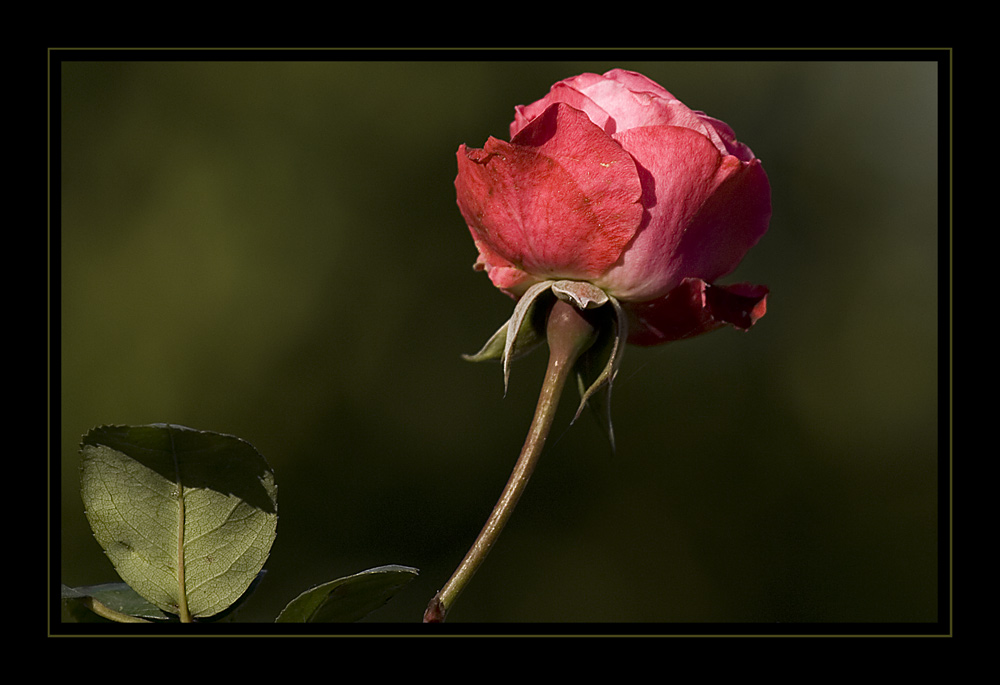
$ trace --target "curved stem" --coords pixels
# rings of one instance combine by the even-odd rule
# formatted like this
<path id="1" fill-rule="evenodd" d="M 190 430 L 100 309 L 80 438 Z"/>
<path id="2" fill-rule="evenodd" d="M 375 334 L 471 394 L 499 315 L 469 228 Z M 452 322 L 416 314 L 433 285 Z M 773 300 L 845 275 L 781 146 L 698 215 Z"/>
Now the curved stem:
<path id="1" fill-rule="evenodd" d="M 568 303 L 558 300 L 549 315 L 547 325 L 547 335 L 550 351 L 548 366 L 533 419 L 519 457 L 499 499 L 486 523 L 470 549 L 450 579 L 429 603 L 423 618 L 424 623 L 443 622 L 452 605 L 483 562 L 509 519 L 537 464 L 554 419 L 562 391 L 577 359 L 596 339 L 596 331 L 580 312 Z"/>

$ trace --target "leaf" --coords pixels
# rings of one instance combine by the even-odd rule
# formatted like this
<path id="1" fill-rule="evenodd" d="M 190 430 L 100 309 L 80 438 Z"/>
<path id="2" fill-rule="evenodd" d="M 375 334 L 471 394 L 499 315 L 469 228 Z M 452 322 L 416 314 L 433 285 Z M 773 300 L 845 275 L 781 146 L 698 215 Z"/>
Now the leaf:
<path id="1" fill-rule="evenodd" d="M 310 623 L 326 623 L 353 622 L 359 620 L 384 604 L 416 577 L 417 569 L 396 565 L 389 565 L 375 568 L 322 584 L 303 593 L 287 605 L 277 618 L 275 622 Z"/>
<path id="2" fill-rule="evenodd" d="M 84 437 L 82 447 L 82 493 L 90 526 L 121 578 L 139 594 L 167 613 L 200 618 L 212 616 L 226 609 L 243 595 L 263 566 L 275 537 L 277 520 L 276 491 L 273 474 L 263 457 L 250 445 L 237 437 L 166 424 L 142 426 L 107 426 L 94 429 Z"/>
<path id="3" fill-rule="evenodd" d="M 113 611 L 130 616 L 148 619 L 166 620 L 170 617 L 150 602 L 137 593 L 126 583 L 118 582 L 72 588 L 62 585 L 61 599 L 67 603 L 77 603 L 82 607 L 86 607 L 85 599 L 90 598 L 99 602 Z M 72 616 L 80 615 L 73 611 Z M 92 620 L 81 617 L 79 620 Z M 88 607 L 87 612 L 94 615 Z"/>

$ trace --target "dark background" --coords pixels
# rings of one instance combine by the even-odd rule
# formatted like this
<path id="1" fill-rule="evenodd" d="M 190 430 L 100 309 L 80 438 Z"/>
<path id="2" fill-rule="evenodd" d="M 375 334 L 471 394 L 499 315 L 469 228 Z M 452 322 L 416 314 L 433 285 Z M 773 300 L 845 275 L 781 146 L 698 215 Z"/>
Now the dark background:
<path id="1" fill-rule="evenodd" d="M 193 61 L 162 61 L 162 54 L 97 53 L 60 64 L 61 212 L 57 217 L 59 338 L 53 341 L 61 381 L 52 457 L 61 474 L 61 581 L 75 586 L 117 579 L 89 530 L 79 495 L 78 444 L 93 425 L 168 422 L 237 435 L 260 449 L 277 473 L 280 519 L 265 581 L 240 615 L 245 621 L 270 621 L 297 593 L 324 581 L 390 562 L 420 568 L 419 578 L 368 622 L 419 622 L 424 607 L 464 555 L 502 489 L 527 431 L 545 362 L 544 350 L 514 365 L 506 399 L 499 365 L 464 362 L 510 315 L 514 304 L 471 268 L 477 254 L 454 201 L 455 152 L 461 142 L 480 148 L 490 134 L 506 140 L 514 106 L 537 100 L 562 77 L 620 67 L 644 72 L 690 106 L 728 122 L 763 162 L 772 184 L 774 212 L 769 232 L 725 282 L 750 281 L 771 287 L 768 313 L 749 334 L 726 329 L 690 341 L 627 351 L 612 405 L 619 448 L 614 455 L 589 415 L 569 427 L 575 393 L 564 402 L 546 453 L 500 542 L 448 618 L 452 622 L 746 622 L 772 624 L 934 622 L 939 617 L 939 243 L 939 175 L 938 65 L 903 51 L 861 60 L 849 50 L 822 60 L 753 52 L 710 61 L 665 51 L 644 62 L 623 50 L 584 61 L 561 61 L 559 52 L 487 60 L 470 53 L 380 53 L 368 61 L 337 52 L 303 53 L 301 61 L 244 61 L 241 53 L 196 54 Z"/>

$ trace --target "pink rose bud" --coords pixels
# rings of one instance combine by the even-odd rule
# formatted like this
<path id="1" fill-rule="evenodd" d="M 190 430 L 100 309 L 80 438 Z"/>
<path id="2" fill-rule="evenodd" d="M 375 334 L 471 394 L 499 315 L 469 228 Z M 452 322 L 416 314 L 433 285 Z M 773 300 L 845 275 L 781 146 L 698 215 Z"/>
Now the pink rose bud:
<path id="1" fill-rule="evenodd" d="M 508 142 L 490 137 L 481 149 L 458 147 L 457 202 L 479 253 L 475 268 L 485 270 L 494 285 L 517 300 L 511 317 L 470 360 L 502 359 L 506 386 L 511 361 L 547 341 L 550 357 L 531 428 L 508 484 L 479 537 L 452 577 L 426 608 L 424 622 L 439 622 L 488 552 L 521 494 L 539 456 L 567 379 L 575 374 L 581 398 L 577 416 L 589 405 L 603 422 L 613 450 L 615 442 L 610 415 L 610 395 L 627 343 L 651 345 L 698 335 L 727 324 L 747 330 L 765 313 L 768 288 L 747 284 L 720 286 L 713 282 L 733 271 L 767 229 L 771 212 L 770 187 L 760 162 L 726 124 L 690 109 L 650 79 L 631 71 L 613 70 L 601 75 L 587 73 L 558 82 L 542 100 L 516 108 Z"/>
<path id="2" fill-rule="evenodd" d="M 603 75 L 584 74 L 558 82 L 542 100 L 516 108 L 508 143 L 491 137 L 481 150 L 460 146 L 458 151 L 457 202 L 479 252 L 476 267 L 485 271 L 496 286 L 518 300 L 535 284 L 580 281 L 601 289 L 624 318 L 619 324 L 632 344 L 651 345 L 696 335 L 729 324 L 746 330 L 765 313 L 767 288 L 745 284 L 721 287 L 713 282 L 731 272 L 767 230 L 771 209 L 769 182 L 760 162 L 726 124 L 687 107 L 659 85 L 640 74 L 616 69 Z"/>

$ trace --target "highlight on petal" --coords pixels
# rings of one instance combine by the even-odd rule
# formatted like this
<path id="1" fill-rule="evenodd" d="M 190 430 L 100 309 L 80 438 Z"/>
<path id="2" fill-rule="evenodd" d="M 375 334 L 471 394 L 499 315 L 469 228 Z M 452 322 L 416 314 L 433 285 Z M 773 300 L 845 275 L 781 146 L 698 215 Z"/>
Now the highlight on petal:
<path id="1" fill-rule="evenodd" d="M 668 126 L 656 126 L 632 129 L 616 137 L 635 157 L 643 187 L 643 203 L 647 210 L 643 223 L 631 244 L 627 247 L 622 260 L 595 282 L 622 300 L 644 301 L 659 298 L 687 277 L 696 277 L 711 282 L 731 272 L 766 231 L 771 212 L 768 180 L 758 160 L 743 164 L 734 156 L 723 156 L 707 138 L 690 129 Z"/>
<path id="2" fill-rule="evenodd" d="M 587 113 L 591 120 L 610 135 L 632 128 L 651 125 L 678 125 L 696 129 L 711 137 L 710 128 L 700 117 L 658 84 L 638 73 L 619 69 L 614 69 L 602 75 L 586 73 L 555 83 L 544 98 L 529 105 L 516 107 L 510 130 L 512 136 L 526 126 L 528 122 L 555 102 L 562 102 Z"/>
<path id="3" fill-rule="evenodd" d="M 636 231 L 642 218 L 641 187 L 633 159 L 582 112 L 564 104 L 555 104 L 533 120 L 508 143 L 491 137 L 481 151 L 461 146 L 457 154 L 459 171 L 455 182 L 459 208 L 479 248 L 482 268 L 515 267 L 538 279 L 563 278 L 586 280 L 600 275 L 616 262 Z"/>
<path id="4" fill-rule="evenodd" d="M 664 297 L 646 303 L 622 303 L 630 321 L 628 342 L 637 345 L 646 346 L 693 337 L 727 325 L 746 330 L 753 326 L 766 312 L 766 300 L 769 290 L 763 286 L 744 283 L 717 287 L 697 278 L 688 278 Z"/>
<path id="5" fill-rule="evenodd" d="M 553 85 L 546 97 L 527 106 L 519 105 L 515 107 L 515 117 L 510 126 L 511 139 L 531 121 L 556 102 L 561 102 L 586 113 L 589 119 L 608 134 L 613 133 L 614 123 L 609 114 L 584 91 L 587 85 L 606 81 L 596 74 L 583 74 Z M 608 121 L 611 120 L 611 131 L 608 130 Z"/>

